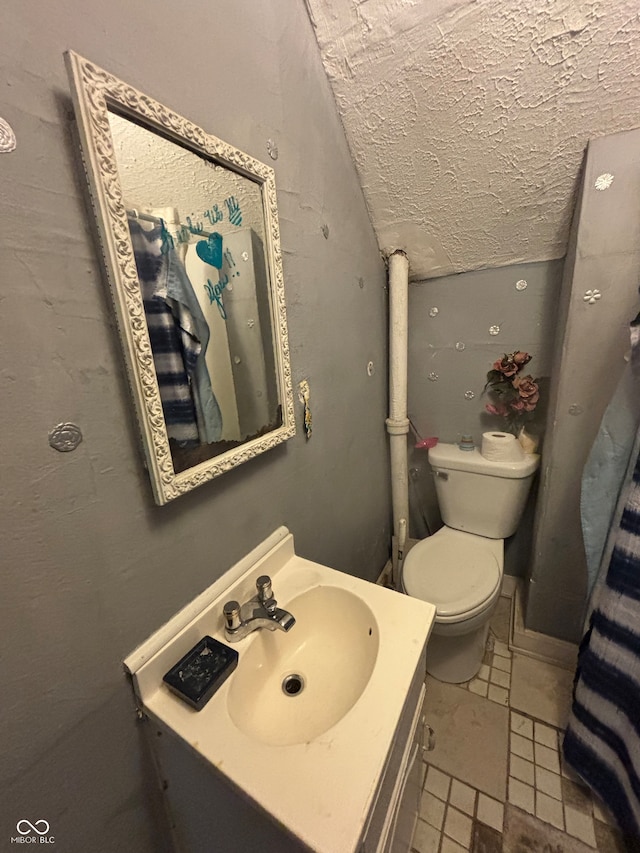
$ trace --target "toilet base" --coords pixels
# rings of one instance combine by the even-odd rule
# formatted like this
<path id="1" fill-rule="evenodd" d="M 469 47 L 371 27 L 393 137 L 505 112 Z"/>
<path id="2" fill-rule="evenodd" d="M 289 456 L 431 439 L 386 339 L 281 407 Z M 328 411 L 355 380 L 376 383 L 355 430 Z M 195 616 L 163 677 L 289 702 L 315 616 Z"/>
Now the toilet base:
<path id="1" fill-rule="evenodd" d="M 460 683 L 468 681 L 476 676 L 483 662 L 489 628 L 488 620 L 482 625 L 468 633 L 454 636 L 432 633 L 427 646 L 427 672 L 440 681 L 450 683 Z"/>

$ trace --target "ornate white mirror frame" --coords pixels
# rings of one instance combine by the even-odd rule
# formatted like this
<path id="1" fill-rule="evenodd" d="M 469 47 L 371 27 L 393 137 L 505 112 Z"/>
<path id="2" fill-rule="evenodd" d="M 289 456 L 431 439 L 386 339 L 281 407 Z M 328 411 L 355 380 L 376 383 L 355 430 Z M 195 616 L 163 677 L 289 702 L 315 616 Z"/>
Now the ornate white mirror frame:
<path id="1" fill-rule="evenodd" d="M 219 139 L 70 50 L 65 54 L 83 159 L 125 361 L 155 499 L 158 504 L 164 504 L 288 439 L 295 434 L 294 407 L 291 378 L 283 276 L 274 173 L 273 169 Z M 281 415 L 275 428 L 182 471 L 176 472 L 165 421 L 125 206 L 109 119 L 110 111 L 124 117 L 216 165 L 249 179 L 260 187 L 265 241 L 264 247 L 269 293 L 269 308 L 278 399 Z"/>

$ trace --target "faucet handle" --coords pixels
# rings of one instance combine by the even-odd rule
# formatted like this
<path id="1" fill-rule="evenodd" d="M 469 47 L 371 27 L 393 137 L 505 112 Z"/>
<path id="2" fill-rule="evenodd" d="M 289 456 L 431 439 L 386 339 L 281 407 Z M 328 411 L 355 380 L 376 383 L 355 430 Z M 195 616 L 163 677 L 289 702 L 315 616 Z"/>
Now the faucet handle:
<path id="1" fill-rule="evenodd" d="M 256 586 L 260 600 L 263 601 L 268 598 L 272 597 L 272 586 L 271 577 L 264 575 L 257 577 Z"/>
<path id="2" fill-rule="evenodd" d="M 226 628 L 230 630 L 235 630 L 241 625 L 240 606 L 238 601 L 234 600 L 230 600 L 223 605 L 223 613 Z"/>
<path id="3" fill-rule="evenodd" d="M 276 608 L 277 603 L 273 595 L 271 577 L 263 575 L 256 579 L 256 586 L 258 595 L 258 599 L 265 609 L 271 612 Z"/>

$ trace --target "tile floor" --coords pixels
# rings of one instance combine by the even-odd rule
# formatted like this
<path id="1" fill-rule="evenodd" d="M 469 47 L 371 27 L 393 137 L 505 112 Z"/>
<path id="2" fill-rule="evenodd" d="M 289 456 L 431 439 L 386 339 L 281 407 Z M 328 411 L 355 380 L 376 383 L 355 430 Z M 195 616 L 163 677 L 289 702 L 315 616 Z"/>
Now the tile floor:
<path id="1" fill-rule="evenodd" d="M 626 853 L 624 844 L 606 813 L 561 760 L 561 739 L 569 708 L 572 673 L 509 651 L 507 643 L 510 600 L 503 598 L 492 622 L 487 652 L 479 675 L 466 685 L 448 685 L 427 677 L 427 720 L 436 732 L 436 748 L 429 754 L 419 816 L 412 843 L 414 853 L 535 853 Z"/>
<path id="2" fill-rule="evenodd" d="M 487 649 L 483 663 L 477 676 L 463 686 L 474 694 L 485 697 L 498 704 L 508 706 L 510 695 L 512 660 L 512 654 L 507 645 L 510 627 L 510 619 L 511 599 L 502 596 L 492 618 L 492 629 L 487 644 Z"/>
<path id="3" fill-rule="evenodd" d="M 512 659 L 512 654 L 506 644 L 490 636 L 487 650 L 484 661 L 477 676 L 464 686 L 470 691 L 476 694 L 487 698 L 491 701 L 505 706 L 509 705 L 511 681 Z"/>

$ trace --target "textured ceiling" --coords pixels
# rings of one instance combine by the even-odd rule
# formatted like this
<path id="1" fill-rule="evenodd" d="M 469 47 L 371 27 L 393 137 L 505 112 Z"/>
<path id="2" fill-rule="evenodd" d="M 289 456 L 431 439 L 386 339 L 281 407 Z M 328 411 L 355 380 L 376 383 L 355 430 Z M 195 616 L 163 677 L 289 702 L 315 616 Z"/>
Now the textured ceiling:
<path id="1" fill-rule="evenodd" d="M 323 0 L 306 0 L 323 58 L 359 174 L 381 250 L 407 249 L 413 279 L 521 262 L 564 256 L 582 160 L 589 138 L 640 126 L 640 14 L 637 0 Z"/>

